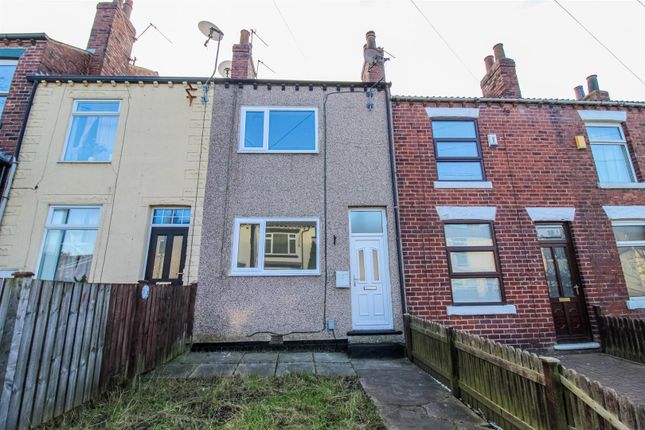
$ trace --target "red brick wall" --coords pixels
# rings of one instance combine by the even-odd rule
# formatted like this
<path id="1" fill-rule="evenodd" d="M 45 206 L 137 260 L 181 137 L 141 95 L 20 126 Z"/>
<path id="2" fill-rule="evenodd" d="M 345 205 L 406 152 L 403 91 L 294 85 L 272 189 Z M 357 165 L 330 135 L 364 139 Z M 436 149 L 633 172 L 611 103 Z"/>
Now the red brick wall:
<path id="1" fill-rule="evenodd" d="M 555 336 L 542 261 L 533 224 L 524 208 L 558 206 L 576 208 L 575 219 L 571 226 L 583 287 L 586 293 L 590 317 L 593 323 L 592 305 L 600 305 L 605 313 L 645 315 L 644 311 L 628 311 L 626 307 L 627 292 L 610 222 L 602 209 L 602 205 L 645 205 L 645 190 L 605 190 L 597 188 L 598 180 L 590 149 L 576 150 L 574 136 L 585 132 L 576 109 L 594 109 L 579 105 L 532 105 L 496 102 L 479 104 L 395 101 L 393 108 L 395 142 L 408 309 L 412 314 L 450 324 L 501 341 L 521 345 L 546 345 L 554 342 Z M 446 306 L 452 303 L 443 228 L 434 207 L 443 206 L 497 206 L 497 215 L 494 223 L 507 302 L 517 306 L 517 315 L 477 316 L 447 316 Z M 487 181 L 492 181 L 493 189 L 434 189 L 436 170 L 430 123 L 424 107 L 477 107 L 481 110 L 478 122 Z M 630 108 L 626 110 L 628 120 L 624 127 L 628 142 L 632 148 L 637 171 L 645 173 L 645 109 Z M 486 136 L 492 133 L 497 135 L 500 147 L 488 148 Z M 602 110 L 617 110 L 603 106 Z"/>
<path id="2" fill-rule="evenodd" d="M 96 49 L 90 64 L 90 75 L 130 75 L 130 58 L 135 36 L 135 30 L 118 3 L 104 2 L 97 4 L 97 10 L 88 43 L 88 49 Z"/>

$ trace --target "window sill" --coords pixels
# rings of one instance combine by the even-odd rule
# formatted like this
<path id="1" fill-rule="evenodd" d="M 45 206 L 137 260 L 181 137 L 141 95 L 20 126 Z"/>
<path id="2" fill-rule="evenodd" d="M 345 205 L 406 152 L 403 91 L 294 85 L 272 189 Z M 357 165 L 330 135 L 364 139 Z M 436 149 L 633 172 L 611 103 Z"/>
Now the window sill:
<path id="1" fill-rule="evenodd" d="M 317 154 L 320 152 L 317 150 L 267 150 L 261 149 L 263 150 L 238 149 L 238 153 L 253 154 Z"/>
<path id="2" fill-rule="evenodd" d="M 488 181 L 434 181 L 434 189 L 493 189 L 492 182 Z"/>
<path id="3" fill-rule="evenodd" d="M 633 182 L 635 183 L 600 183 L 599 182 L 598 187 L 602 189 L 645 189 L 645 183 L 639 183 Z"/>
<path id="4" fill-rule="evenodd" d="M 56 163 L 61 164 L 110 164 L 113 162 L 111 161 L 67 161 L 61 160 Z"/>
<path id="5" fill-rule="evenodd" d="M 467 305 L 458 306 L 450 305 L 446 307 L 448 315 L 500 315 L 515 314 L 517 313 L 515 305 L 475 305 L 471 306 Z"/>
<path id="6" fill-rule="evenodd" d="M 635 298 L 632 298 L 626 301 L 628 310 L 632 310 L 641 309 L 645 309 L 645 297 L 639 297 Z"/>
<path id="7" fill-rule="evenodd" d="M 230 277 L 293 277 L 298 276 L 302 277 L 311 276 L 320 276 L 320 271 L 268 271 L 256 272 L 248 271 L 250 272 L 231 271 L 229 274 Z"/>

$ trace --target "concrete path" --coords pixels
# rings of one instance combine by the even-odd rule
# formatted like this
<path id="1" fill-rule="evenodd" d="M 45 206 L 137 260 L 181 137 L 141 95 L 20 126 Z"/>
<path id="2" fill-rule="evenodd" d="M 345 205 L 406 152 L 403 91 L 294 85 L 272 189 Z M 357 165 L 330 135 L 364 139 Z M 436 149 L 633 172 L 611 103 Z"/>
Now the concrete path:
<path id="1" fill-rule="evenodd" d="M 616 390 L 617 393 L 628 396 L 634 401 L 641 404 L 645 404 L 645 365 L 633 362 L 602 353 L 560 353 L 553 355 L 560 360 L 563 366 L 574 370 L 593 380 L 597 381 L 604 386 Z"/>
<path id="2" fill-rule="evenodd" d="M 150 377 L 173 378 L 205 378 L 218 376 L 249 375 L 273 377 L 291 373 L 330 376 L 358 376 L 363 388 L 377 407 L 388 429 L 417 429 L 450 430 L 463 429 L 470 430 L 490 428 L 483 420 L 463 404 L 452 396 L 450 392 L 427 374 L 405 359 L 390 360 L 360 359 L 350 360 L 345 353 L 321 352 L 190 352 L 148 374 Z"/>

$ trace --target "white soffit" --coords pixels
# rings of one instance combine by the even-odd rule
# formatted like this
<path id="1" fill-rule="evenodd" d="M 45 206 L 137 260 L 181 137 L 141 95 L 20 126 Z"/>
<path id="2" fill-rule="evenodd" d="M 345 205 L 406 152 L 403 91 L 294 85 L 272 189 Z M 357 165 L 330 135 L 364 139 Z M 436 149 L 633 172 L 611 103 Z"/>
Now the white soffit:
<path id="1" fill-rule="evenodd" d="M 479 118 L 479 108 L 426 108 L 427 115 L 431 118 L 451 117 L 468 118 Z"/>
<path id="2" fill-rule="evenodd" d="M 613 220 L 628 219 L 645 219 L 645 206 L 602 206 L 607 215 L 609 219 Z"/>
<path id="3" fill-rule="evenodd" d="M 476 206 L 472 207 L 466 206 L 437 206 L 436 209 L 439 216 L 440 220 L 483 220 L 494 221 L 496 213 L 496 207 L 490 207 Z"/>
<path id="4" fill-rule="evenodd" d="M 531 220 L 535 222 L 544 221 L 567 221 L 571 222 L 574 220 L 575 212 L 575 208 L 561 207 L 527 207 L 526 209 Z"/>
<path id="5" fill-rule="evenodd" d="M 583 121 L 601 121 L 622 122 L 626 122 L 626 112 L 622 111 L 610 111 L 588 110 L 578 110 L 577 112 Z"/>

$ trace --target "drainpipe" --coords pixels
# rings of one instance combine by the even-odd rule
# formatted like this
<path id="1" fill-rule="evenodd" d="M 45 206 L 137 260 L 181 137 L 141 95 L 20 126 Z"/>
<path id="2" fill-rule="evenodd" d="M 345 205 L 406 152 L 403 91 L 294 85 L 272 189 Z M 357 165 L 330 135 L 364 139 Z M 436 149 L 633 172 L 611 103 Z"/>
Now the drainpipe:
<path id="1" fill-rule="evenodd" d="M 392 189 L 396 236 L 396 242 L 398 258 L 399 285 L 400 289 L 402 310 L 404 316 L 407 312 L 407 304 L 405 287 L 404 266 L 402 246 L 400 226 L 400 220 L 398 194 L 398 187 L 396 177 L 396 166 L 394 142 L 393 131 L 393 121 L 391 105 L 391 98 L 390 89 L 388 85 L 384 83 L 386 100 L 386 110 L 388 129 L 388 138 L 390 162 L 390 169 Z"/>
<path id="2" fill-rule="evenodd" d="M 1 224 L 9 195 L 18 161 L 18 159 L 26 130 L 27 125 L 27 121 L 29 117 L 38 83 L 35 79 L 32 85 L 32 90 L 29 96 L 28 103 L 23 117 L 17 145 L 14 151 L 14 155 L 12 159 L 12 164 L 10 168 L 2 194 L 0 197 L 0 224 Z"/>

